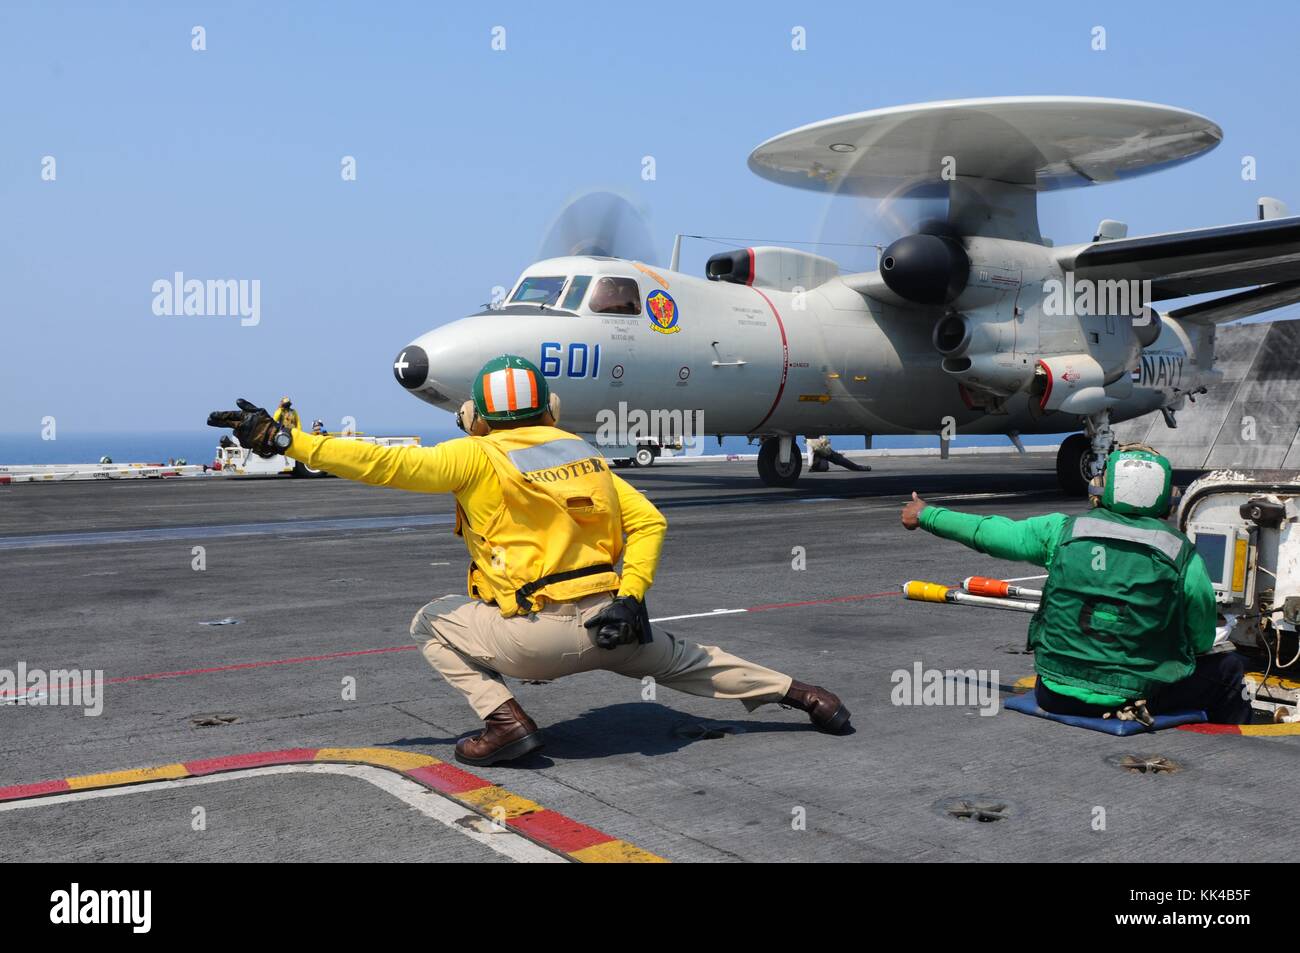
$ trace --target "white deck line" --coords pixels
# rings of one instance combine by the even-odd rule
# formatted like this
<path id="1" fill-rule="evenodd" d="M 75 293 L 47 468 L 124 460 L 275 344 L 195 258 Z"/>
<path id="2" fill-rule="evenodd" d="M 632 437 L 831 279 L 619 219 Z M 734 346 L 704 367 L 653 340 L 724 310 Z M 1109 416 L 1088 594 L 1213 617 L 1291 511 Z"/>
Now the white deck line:
<path id="1" fill-rule="evenodd" d="M 163 790 L 273 775 L 300 774 L 324 774 L 354 777 L 365 781 L 406 803 L 409 807 L 492 850 L 518 862 L 545 863 L 568 863 L 565 858 L 536 844 L 505 825 L 493 831 L 491 822 L 423 785 L 386 769 L 368 765 L 318 763 L 259 767 L 189 778 L 172 779 L 23 799 L 0 803 L 0 812 L 27 809 Z"/>

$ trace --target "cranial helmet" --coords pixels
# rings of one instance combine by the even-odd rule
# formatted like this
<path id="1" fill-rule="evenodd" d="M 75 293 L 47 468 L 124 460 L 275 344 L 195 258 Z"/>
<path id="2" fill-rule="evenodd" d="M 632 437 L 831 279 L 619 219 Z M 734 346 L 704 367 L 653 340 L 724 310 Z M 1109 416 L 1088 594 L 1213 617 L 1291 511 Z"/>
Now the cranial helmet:
<path id="1" fill-rule="evenodd" d="M 524 420 L 542 415 L 550 407 L 550 393 L 545 379 L 536 366 L 522 357 L 508 354 L 488 361 L 475 377 L 472 390 L 474 406 L 479 417 L 488 422 Z"/>
<path id="2" fill-rule="evenodd" d="M 1092 504 L 1121 515 L 1163 518 L 1169 515 L 1175 496 L 1172 480 L 1172 467 L 1167 459 L 1151 448 L 1140 444 L 1123 445 L 1108 455 L 1103 476 L 1095 478 L 1090 483 L 1089 492 Z"/>

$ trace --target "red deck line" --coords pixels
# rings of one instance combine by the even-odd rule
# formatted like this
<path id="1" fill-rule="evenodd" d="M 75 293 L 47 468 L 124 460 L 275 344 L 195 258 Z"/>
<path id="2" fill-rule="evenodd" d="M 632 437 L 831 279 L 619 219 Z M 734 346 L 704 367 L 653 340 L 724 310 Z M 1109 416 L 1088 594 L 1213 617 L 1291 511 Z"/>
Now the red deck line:
<path id="1" fill-rule="evenodd" d="M 197 675 L 328 660 L 400 651 L 414 650 L 419 647 L 413 644 L 331 653 L 319 655 L 242 663 L 177 671 L 126 676 L 105 679 L 103 684 L 112 684 L 155 679 L 185 677 Z"/>
<path id="2" fill-rule="evenodd" d="M 437 791 L 453 795 L 490 786 L 490 782 L 446 762 L 420 767 L 404 772 L 408 776 Z"/>
<path id="3" fill-rule="evenodd" d="M 122 676 L 104 679 L 101 684 L 119 684 L 159 679 L 178 678 L 287 665 L 415 650 L 420 647 L 415 644 L 408 644 L 305 656 L 249 662 L 173 671 Z M 857 601 L 899 595 L 898 589 L 885 592 L 852 595 L 812 600 L 767 604 L 750 607 L 742 611 L 750 612 Z"/>
<path id="4" fill-rule="evenodd" d="M 508 826 L 562 853 L 567 853 L 615 840 L 612 836 L 548 809 L 522 815 L 505 821 Z"/>
<path id="5" fill-rule="evenodd" d="M 1180 730 L 1204 734 L 1227 734 L 1238 735 L 1242 733 L 1239 725 L 1208 723 L 1194 723 L 1174 726 Z"/>
<path id="6" fill-rule="evenodd" d="M 71 788 L 66 779 L 54 780 L 0 787 L 0 801 L 6 801 L 23 799 L 70 791 Z"/>
<path id="7" fill-rule="evenodd" d="M 260 767 L 308 762 L 312 761 L 320 748 L 294 748 L 274 751 L 262 752 L 195 760 L 183 763 L 190 776 L 203 776 L 218 773 Z"/>

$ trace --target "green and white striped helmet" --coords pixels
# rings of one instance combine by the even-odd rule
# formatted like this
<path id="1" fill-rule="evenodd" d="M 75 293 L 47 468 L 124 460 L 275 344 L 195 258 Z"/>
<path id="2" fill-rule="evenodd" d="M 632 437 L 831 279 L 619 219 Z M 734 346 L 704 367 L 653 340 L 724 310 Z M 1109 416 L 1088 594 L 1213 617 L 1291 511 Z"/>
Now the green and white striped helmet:
<path id="1" fill-rule="evenodd" d="M 1130 445 L 1115 450 L 1107 457 L 1100 503 L 1103 508 L 1121 515 L 1163 518 L 1169 514 L 1173 499 L 1172 469 L 1168 460 L 1151 448 L 1139 445 Z"/>
<path id="2" fill-rule="evenodd" d="M 538 416 L 549 408 L 549 390 L 545 379 L 536 366 L 522 357 L 508 354 L 488 361 L 476 376 L 473 385 L 473 400 L 479 416 L 487 421 L 516 421 Z"/>

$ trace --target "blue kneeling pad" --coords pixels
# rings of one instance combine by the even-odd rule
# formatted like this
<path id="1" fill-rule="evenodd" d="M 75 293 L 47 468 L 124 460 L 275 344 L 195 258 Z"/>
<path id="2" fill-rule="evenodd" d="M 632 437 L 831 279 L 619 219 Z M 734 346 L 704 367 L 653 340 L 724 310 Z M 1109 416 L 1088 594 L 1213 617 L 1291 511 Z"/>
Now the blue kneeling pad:
<path id="1" fill-rule="evenodd" d="M 1154 727 L 1149 728 L 1136 721 L 1124 721 L 1114 718 L 1089 717 L 1051 713 L 1038 706 L 1033 689 L 1027 692 L 1005 699 L 1003 708 L 1077 727 L 1084 728 L 1118 736 L 1124 736 L 1169 728 L 1185 724 L 1202 723 L 1207 721 L 1206 713 L 1200 710 L 1154 715 Z"/>

